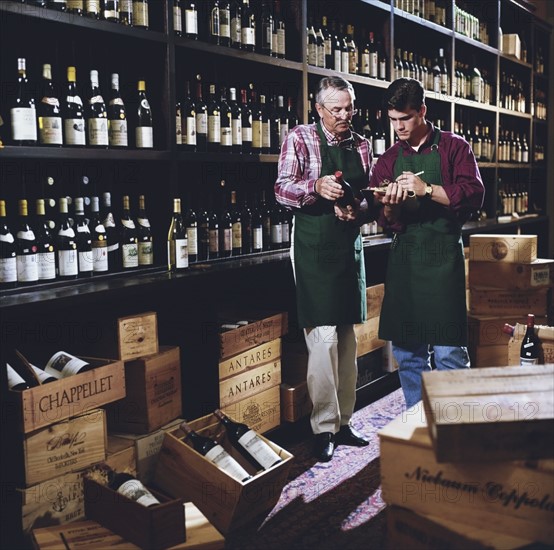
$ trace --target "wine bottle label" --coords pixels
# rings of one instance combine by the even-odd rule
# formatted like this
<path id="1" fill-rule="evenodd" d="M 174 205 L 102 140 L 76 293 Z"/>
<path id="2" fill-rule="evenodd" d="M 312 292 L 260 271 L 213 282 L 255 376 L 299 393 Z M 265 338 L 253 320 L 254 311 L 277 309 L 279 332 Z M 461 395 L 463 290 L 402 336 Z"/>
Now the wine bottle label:
<path id="1" fill-rule="evenodd" d="M 159 500 L 137 479 L 132 479 L 120 485 L 117 491 L 126 497 L 144 506 L 148 507 L 156 504 L 160 504 Z"/>
<path id="2" fill-rule="evenodd" d="M 114 119 L 109 121 L 109 145 L 111 146 L 128 147 L 127 120 L 118 120 Z"/>
<path id="3" fill-rule="evenodd" d="M 145 218 L 137 217 L 137 222 L 141 227 L 150 228 L 151 226 L 148 218 Z"/>
<path id="4" fill-rule="evenodd" d="M 373 151 L 376 156 L 384 154 L 384 153 L 386 149 L 386 143 L 384 138 L 377 138 L 373 140 Z"/>
<path id="5" fill-rule="evenodd" d="M 92 104 L 100 103 L 104 103 L 103 97 L 100 95 L 96 95 L 98 96 L 92 96 L 89 100 L 89 104 L 94 105 Z"/>
<path id="6" fill-rule="evenodd" d="M 196 113 L 196 130 L 199 135 L 207 136 L 208 130 L 208 116 L 206 112 Z"/>
<path id="7" fill-rule="evenodd" d="M 221 129 L 221 133 L 220 137 L 221 143 L 222 146 L 231 147 L 233 144 L 233 137 L 232 130 L 230 126 L 224 127 L 222 125 Z"/>
<path id="8" fill-rule="evenodd" d="M 232 224 L 232 248 L 234 249 L 241 248 L 242 244 L 242 227 L 240 222 L 237 222 Z"/>
<path id="9" fill-rule="evenodd" d="M 191 116 L 186 118 L 186 130 L 183 136 L 184 144 L 189 145 L 197 145 L 196 136 L 196 116 Z"/>
<path id="10" fill-rule="evenodd" d="M 0 242 L 4 242 L 6 243 L 13 244 L 15 241 L 15 239 L 12 233 L 7 233 L 5 234 L 0 234 Z"/>
<path id="11" fill-rule="evenodd" d="M 242 123 L 240 119 L 232 119 L 232 126 L 231 135 L 232 145 L 242 145 Z"/>
<path id="12" fill-rule="evenodd" d="M 252 126 L 252 146 L 255 148 L 262 148 L 262 125 L 261 121 L 253 121 Z"/>
<path id="13" fill-rule="evenodd" d="M 38 276 L 39 280 L 50 280 L 55 279 L 56 274 L 55 269 L 55 254 L 53 250 L 48 252 L 42 253 L 37 254 L 38 272 Z"/>
<path id="14" fill-rule="evenodd" d="M 222 241 L 223 251 L 228 252 L 232 251 L 232 232 L 231 228 L 228 228 L 223 230 L 223 234 Z"/>
<path id="15" fill-rule="evenodd" d="M 282 228 L 281 224 L 272 224 L 271 229 L 271 242 L 274 244 L 281 244 L 282 242 Z"/>
<path id="16" fill-rule="evenodd" d="M 347 73 L 349 72 L 350 62 L 350 57 L 348 52 L 341 52 L 341 64 L 342 70 L 343 72 Z"/>
<path id="17" fill-rule="evenodd" d="M 41 384 L 45 383 L 50 382 L 52 378 L 59 378 L 47 373 L 41 369 L 29 363 L 35 374 L 37 378 Z"/>
<path id="18" fill-rule="evenodd" d="M 173 14 L 174 30 L 177 32 L 181 33 L 182 31 L 182 15 L 181 8 L 178 6 L 174 6 L 173 9 Z"/>
<path id="19" fill-rule="evenodd" d="M 250 126 L 244 127 L 246 126 L 242 126 L 242 142 L 245 143 L 252 143 L 252 139 L 253 135 L 252 127 Z"/>
<path id="20" fill-rule="evenodd" d="M 83 7 L 83 3 L 82 0 L 67 0 L 67 8 L 71 10 L 71 9 L 75 9 L 75 10 L 84 8 Z"/>
<path id="21" fill-rule="evenodd" d="M 17 255 L 16 259 L 17 279 L 20 282 L 32 282 L 38 280 L 38 269 L 37 254 L 33 253 L 26 255 Z"/>
<path id="22" fill-rule="evenodd" d="M 220 9 L 220 28 L 219 32 L 221 38 L 230 38 L 231 34 L 231 30 L 229 18 L 230 16 L 229 10 Z"/>
<path id="23" fill-rule="evenodd" d="M 56 353 L 50 358 L 45 367 L 44 371 L 48 374 L 57 378 L 63 378 L 78 374 L 81 369 L 89 364 L 81 359 L 66 352 L 62 351 Z"/>
<path id="24" fill-rule="evenodd" d="M 278 454 L 261 438 L 258 435 L 254 430 L 250 430 L 238 439 L 238 443 L 250 454 L 254 457 L 257 462 L 266 470 L 281 460 Z"/>
<path id="25" fill-rule="evenodd" d="M 250 477 L 250 474 L 231 456 L 225 450 L 221 445 L 216 445 L 206 453 L 205 457 L 212 462 L 222 470 L 235 479 L 239 481 L 242 481 Z"/>
<path id="26" fill-rule="evenodd" d="M 261 250 L 263 247 L 263 235 L 262 226 L 253 228 L 253 249 L 257 250 Z"/>
<path id="27" fill-rule="evenodd" d="M 262 125 L 262 147 L 265 148 L 269 148 L 271 144 L 271 127 L 270 122 L 263 122 Z"/>
<path id="28" fill-rule="evenodd" d="M 221 124 L 220 115 L 219 114 L 215 115 L 208 115 L 208 142 L 213 143 L 220 143 L 221 139 Z"/>
<path id="29" fill-rule="evenodd" d="M 308 64 L 313 66 L 317 66 L 317 47 L 315 43 L 311 43 L 309 44 L 308 45 Z"/>
<path id="30" fill-rule="evenodd" d="M 93 271 L 99 273 L 108 271 L 108 256 L 107 241 L 99 241 L 93 242 L 92 246 L 93 256 Z"/>
<path id="31" fill-rule="evenodd" d="M 362 53 L 361 57 L 360 70 L 361 74 L 365 76 L 369 76 L 370 74 L 370 58 L 369 53 Z"/>
<path id="32" fill-rule="evenodd" d="M 179 111 L 176 115 L 176 122 L 175 120 L 176 128 L 176 144 L 181 146 L 182 142 L 182 118 L 179 109 Z"/>
<path id="33" fill-rule="evenodd" d="M 39 135 L 41 144 L 48 145 L 63 145 L 62 125 L 62 121 L 61 117 L 39 117 Z"/>
<path id="34" fill-rule="evenodd" d="M 209 234 L 209 252 L 210 254 L 214 254 L 219 252 L 219 233 L 218 229 L 210 229 Z"/>
<path id="35" fill-rule="evenodd" d="M 0 258 L 0 283 L 11 283 L 17 281 L 17 261 L 15 255 L 14 257 Z"/>
<path id="36" fill-rule="evenodd" d="M 187 9 L 185 11 L 185 19 L 184 17 L 185 25 L 185 32 L 188 34 L 197 35 L 198 33 L 197 10 Z"/>
<path id="37" fill-rule="evenodd" d="M 138 242 L 138 264 L 141 266 L 153 265 L 153 245 L 151 241 Z"/>
<path id="38" fill-rule="evenodd" d="M 14 140 L 29 140 L 34 141 L 37 139 L 36 116 L 36 111 L 34 107 L 30 108 L 15 108 L 11 109 L 11 118 L 13 137 Z"/>
<path id="39" fill-rule="evenodd" d="M 281 224 L 281 228 L 282 242 L 285 243 L 289 243 L 290 241 L 290 230 L 289 225 L 286 221 Z"/>
<path id="40" fill-rule="evenodd" d="M 149 127 L 137 127 L 135 131 L 136 145 L 137 148 L 153 148 L 153 129 L 150 125 Z"/>
<path id="41" fill-rule="evenodd" d="M 133 1 L 133 25 L 141 27 L 148 27 L 149 25 L 148 2 Z"/>
<path id="42" fill-rule="evenodd" d="M 255 46 L 255 29 L 251 27 L 242 27 L 241 32 L 241 43 L 244 45 Z"/>
<path id="43" fill-rule="evenodd" d="M 240 19 L 233 17 L 230 24 L 230 34 L 231 42 L 235 44 L 241 44 L 241 34 Z"/>
<path id="44" fill-rule="evenodd" d="M 88 251 L 78 252 L 78 260 L 79 272 L 88 273 L 93 271 L 94 263 L 94 258 L 92 250 Z"/>
<path id="45" fill-rule="evenodd" d="M 122 264 L 124 268 L 128 269 L 138 267 L 138 245 L 135 241 L 135 243 L 130 243 L 122 244 Z"/>
<path id="46" fill-rule="evenodd" d="M 7 364 L 7 377 L 8 385 L 9 389 L 13 389 L 19 385 L 26 386 L 28 385 L 23 378 L 15 371 L 11 365 Z"/>
<path id="47" fill-rule="evenodd" d="M 325 52 L 323 47 L 318 47 L 317 50 L 317 66 L 320 67 L 325 67 Z"/>
<path id="48" fill-rule="evenodd" d="M 197 227 L 188 227 L 186 230 L 187 234 L 188 246 L 188 255 L 197 255 L 198 251 Z"/>
<path id="49" fill-rule="evenodd" d="M 76 248 L 71 250 L 58 250 L 58 261 L 59 275 L 63 277 L 66 276 L 74 276 L 78 274 L 78 258 Z"/>
<path id="50" fill-rule="evenodd" d="M 280 132 L 280 145 L 284 142 L 289 131 L 289 126 L 288 122 L 286 123 L 281 123 Z"/>
<path id="51" fill-rule="evenodd" d="M 67 228 L 60 228 L 58 235 L 65 237 L 73 238 L 75 237 L 75 233 L 72 227 L 68 226 Z"/>
<path id="52" fill-rule="evenodd" d="M 175 239 L 175 266 L 177 269 L 188 268 L 189 263 L 188 260 L 188 243 L 187 239 Z"/>
<path id="53" fill-rule="evenodd" d="M 108 123 L 107 119 L 103 118 L 90 118 L 87 123 L 88 127 L 88 133 L 89 145 L 96 146 L 108 146 L 109 142 L 108 131 Z"/>
<path id="54" fill-rule="evenodd" d="M 91 13 L 98 14 L 100 11 L 100 0 L 86 0 L 86 9 L 87 13 Z"/>
<path id="55" fill-rule="evenodd" d="M 64 119 L 64 132 L 66 145 L 86 145 L 85 126 L 84 119 Z"/>
<path id="56" fill-rule="evenodd" d="M 66 98 L 66 102 L 69 104 L 73 103 L 79 105 L 81 108 L 83 105 L 82 100 L 80 96 L 67 96 Z"/>

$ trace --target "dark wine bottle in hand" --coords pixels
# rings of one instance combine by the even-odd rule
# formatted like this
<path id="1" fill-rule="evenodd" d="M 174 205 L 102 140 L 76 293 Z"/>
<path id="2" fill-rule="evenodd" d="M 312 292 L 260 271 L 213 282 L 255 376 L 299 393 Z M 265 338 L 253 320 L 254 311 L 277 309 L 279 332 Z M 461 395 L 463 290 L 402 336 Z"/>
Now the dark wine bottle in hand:
<path id="1" fill-rule="evenodd" d="M 336 202 L 340 207 L 345 208 L 348 206 L 354 208 L 355 204 L 355 193 L 353 189 L 349 183 L 344 180 L 342 171 L 336 171 L 334 175 L 335 175 L 336 180 L 341 186 L 344 192 L 343 196 L 339 198 Z"/>

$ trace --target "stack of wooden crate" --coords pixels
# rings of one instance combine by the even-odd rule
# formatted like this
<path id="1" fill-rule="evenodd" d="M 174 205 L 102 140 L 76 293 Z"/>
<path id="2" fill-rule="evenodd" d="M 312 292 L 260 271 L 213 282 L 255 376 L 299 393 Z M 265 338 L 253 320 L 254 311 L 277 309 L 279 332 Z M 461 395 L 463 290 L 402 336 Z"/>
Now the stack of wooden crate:
<path id="1" fill-rule="evenodd" d="M 503 366 L 508 364 L 508 348 L 509 336 L 502 331 L 504 324 L 525 323 L 527 314 L 534 313 L 537 324 L 546 324 L 550 299 L 549 292 L 553 285 L 554 275 L 554 260 L 537 259 L 537 235 L 470 235 L 470 243 L 468 272 L 469 294 L 469 350 L 473 367 Z"/>
<path id="2" fill-rule="evenodd" d="M 527 547 L 552 547 L 554 539 L 554 365 L 539 365 L 530 367 L 496 367 L 484 369 L 431 372 L 423 374 L 424 400 L 408 410 L 380 431 L 382 496 L 388 506 L 388 535 L 391 548 L 421 548 L 441 550 L 445 548 L 512 549 Z"/>

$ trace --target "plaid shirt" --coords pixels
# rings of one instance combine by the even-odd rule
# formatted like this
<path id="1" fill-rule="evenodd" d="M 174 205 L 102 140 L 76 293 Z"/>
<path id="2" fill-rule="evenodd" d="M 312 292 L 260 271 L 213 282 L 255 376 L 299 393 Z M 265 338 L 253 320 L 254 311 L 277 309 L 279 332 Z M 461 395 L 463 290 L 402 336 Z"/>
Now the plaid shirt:
<path id="1" fill-rule="evenodd" d="M 320 197 L 315 191 L 315 182 L 319 178 L 322 164 L 320 150 L 320 140 L 316 124 L 298 125 L 289 132 L 282 146 L 278 164 L 278 175 L 275 185 L 275 194 L 278 202 L 289 209 L 298 209 L 315 203 Z M 329 146 L 355 147 L 359 153 L 364 171 L 367 175 L 368 185 L 373 165 L 372 149 L 369 141 L 353 131 L 350 137 L 340 141 L 322 125 L 323 131 Z"/>

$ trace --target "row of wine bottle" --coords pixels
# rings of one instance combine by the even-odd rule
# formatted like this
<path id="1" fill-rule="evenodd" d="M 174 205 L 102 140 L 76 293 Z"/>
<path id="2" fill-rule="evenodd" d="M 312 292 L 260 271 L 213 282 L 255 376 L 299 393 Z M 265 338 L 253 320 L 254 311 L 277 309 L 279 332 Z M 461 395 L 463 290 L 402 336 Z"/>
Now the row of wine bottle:
<path id="1" fill-rule="evenodd" d="M 125 105 L 120 93 L 118 72 L 111 74 L 111 88 L 109 101 L 106 103 L 100 90 L 98 70 L 90 70 L 90 84 L 84 104 L 78 89 L 76 75 L 76 68 L 72 66 L 67 67 L 66 94 L 61 102 L 52 81 L 52 68 L 50 64 L 43 64 L 42 83 L 42 90 L 39 97 L 35 97 L 27 75 L 25 58 L 18 58 L 18 79 L 17 90 L 10 109 L 12 143 L 18 145 L 34 145 L 82 147 L 86 146 L 103 148 L 112 147 L 123 148 L 129 146 L 127 115 Z M 136 148 L 152 148 L 154 144 L 152 111 L 146 93 L 146 84 L 144 80 L 139 80 L 137 86 L 134 144 Z"/>

